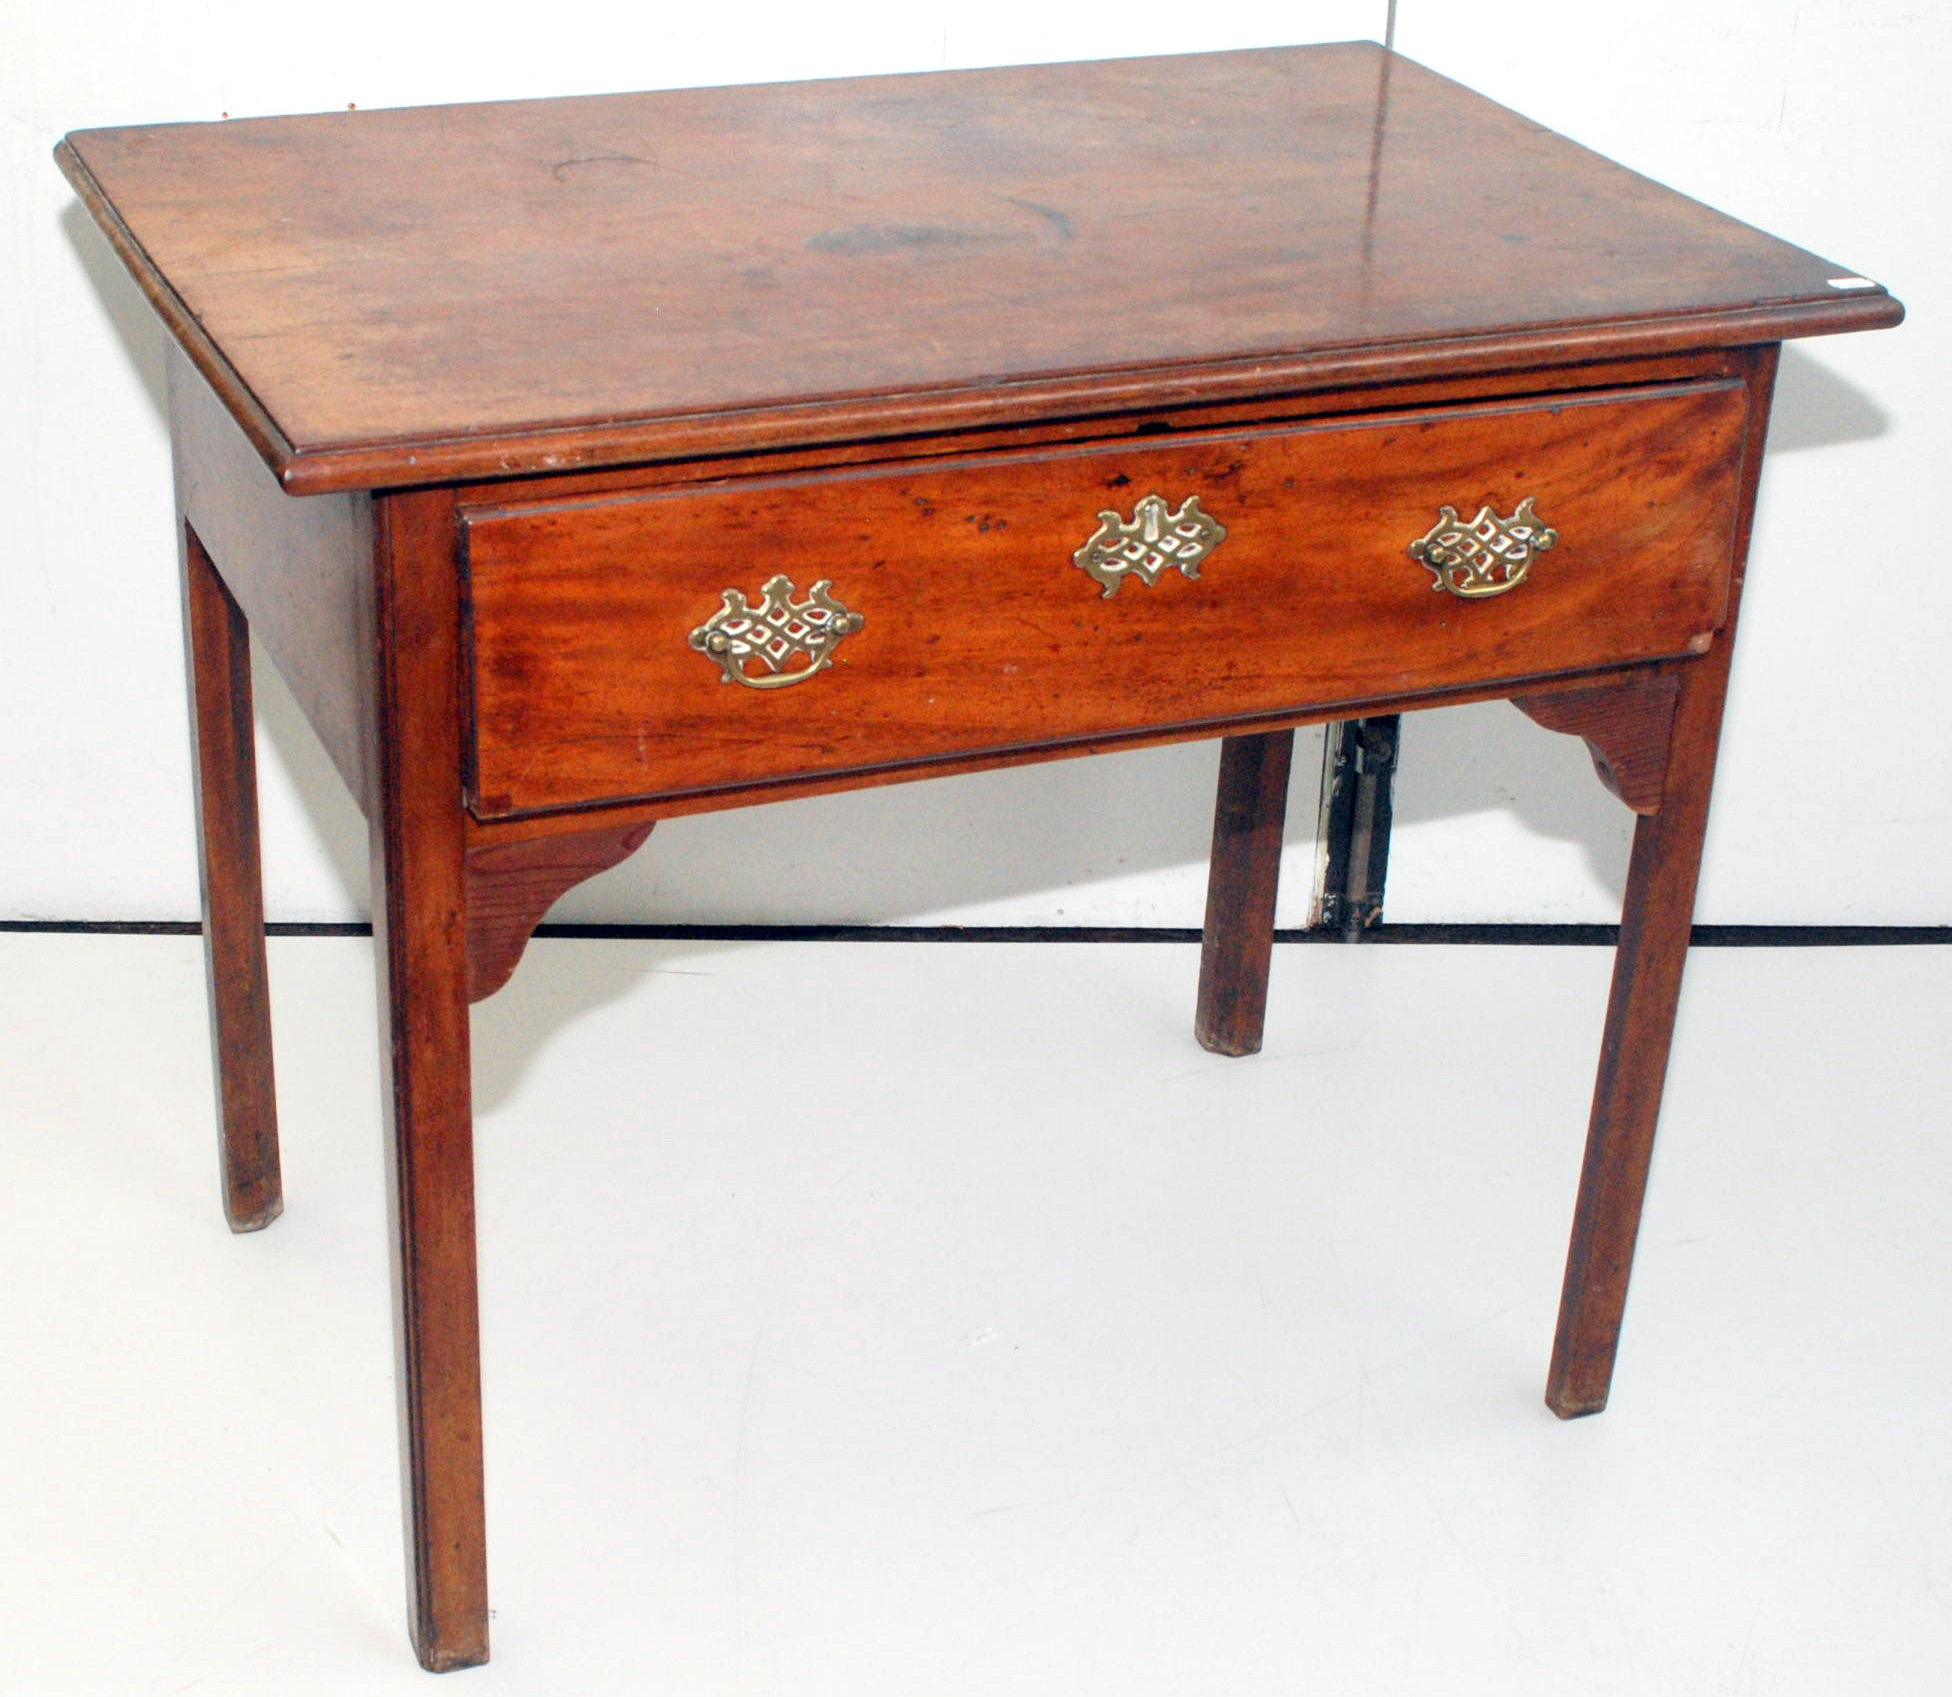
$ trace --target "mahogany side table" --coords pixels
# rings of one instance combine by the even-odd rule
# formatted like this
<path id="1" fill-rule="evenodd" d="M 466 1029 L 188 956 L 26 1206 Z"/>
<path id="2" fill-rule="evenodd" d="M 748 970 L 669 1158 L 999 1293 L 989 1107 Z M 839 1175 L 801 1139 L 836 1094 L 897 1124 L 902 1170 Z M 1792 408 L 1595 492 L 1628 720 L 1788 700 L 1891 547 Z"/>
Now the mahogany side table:
<path id="1" fill-rule="evenodd" d="M 1639 817 L 1547 1401 L 1563 1417 L 1605 1406 L 1686 948 L 1777 347 L 1782 338 L 1896 325 L 1903 309 L 1883 288 L 1647 181 L 1373 44 L 76 133 L 57 158 L 168 328 L 225 1204 L 235 1230 L 263 1228 L 281 1211 L 262 924 L 246 625 L 260 636 L 370 820 L 384 1026 L 414 1645 L 432 1670 L 488 1656 L 469 1075 L 469 1004 L 501 986 L 550 902 L 679 814 L 1176 739 L 1224 737 L 1196 1034 L 1235 1055 L 1259 1046 L 1292 728 L 1329 719 L 1499 697 L 1590 744 L 1602 779 Z"/>

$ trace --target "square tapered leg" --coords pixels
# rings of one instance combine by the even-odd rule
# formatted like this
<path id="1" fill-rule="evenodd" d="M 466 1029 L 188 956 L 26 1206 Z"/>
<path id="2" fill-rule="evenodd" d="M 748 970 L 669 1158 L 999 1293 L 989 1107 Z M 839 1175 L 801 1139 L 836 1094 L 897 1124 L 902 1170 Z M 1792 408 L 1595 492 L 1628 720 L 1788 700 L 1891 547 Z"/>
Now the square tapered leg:
<path id="1" fill-rule="evenodd" d="M 1223 738 L 1196 1017 L 1196 1038 L 1205 1048 L 1239 1057 L 1259 1051 L 1262 1041 L 1287 793 L 1294 738 L 1292 730 Z"/>
<path id="2" fill-rule="evenodd" d="M 283 1208 L 265 945 L 248 627 L 198 536 L 185 523 L 181 531 L 185 615 L 191 689 L 202 900 L 224 1210 L 234 1232 L 262 1230 Z"/>

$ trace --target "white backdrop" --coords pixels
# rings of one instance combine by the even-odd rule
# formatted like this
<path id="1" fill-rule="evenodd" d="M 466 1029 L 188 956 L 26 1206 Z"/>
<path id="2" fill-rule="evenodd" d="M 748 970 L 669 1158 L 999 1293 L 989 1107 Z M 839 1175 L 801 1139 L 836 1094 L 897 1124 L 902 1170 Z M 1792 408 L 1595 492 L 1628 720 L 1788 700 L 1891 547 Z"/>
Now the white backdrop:
<path id="1" fill-rule="evenodd" d="M 552 16 L 492 0 L 463 7 L 341 0 L 324 20 L 245 0 L 156 8 L 140 0 L 17 0 L 0 29 L 6 240 L 0 248 L 0 479 L 4 479 L 6 692 L 0 787 L 13 806 L 0 840 L 0 918 L 189 918 L 196 909 L 187 748 L 159 330 L 58 175 L 47 152 L 66 130 L 112 124 L 1382 37 L 1384 0 L 1222 1 L 1199 8 L 1105 0 L 665 9 L 601 5 Z M 1398 49 L 1661 180 L 1891 285 L 1913 312 L 1900 331 L 1791 346 L 1785 356 L 1700 918 L 1730 923 L 1946 923 L 1952 916 L 1952 729 L 1941 664 L 1952 611 L 1938 517 L 1947 451 L 1948 204 L 1952 204 L 1952 120 L 1940 89 L 1952 56 L 1952 16 L 1909 0 L 1644 0 L 1627 12 L 1521 0 L 1400 0 Z M 635 861 L 571 893 L 556 917 L 623 921 L 784 920 L 1197 924 L 1216 746 L 1206 743 L 795 803 L 670 823 Z M 1579 744 L 1535 729 L 1501 704 L 1407 719 L 1389 918 L 1580 921 L 1617 913 L 1629 819 L 1590 779 Z M 274 919 L 343 919 L 365 908 L 365 829 L 274 675 L 258 667 L 269 908 Z M 1299 749 L 1283 923 L 1300 923 L 1309 894 L 1318 736 Z"/>

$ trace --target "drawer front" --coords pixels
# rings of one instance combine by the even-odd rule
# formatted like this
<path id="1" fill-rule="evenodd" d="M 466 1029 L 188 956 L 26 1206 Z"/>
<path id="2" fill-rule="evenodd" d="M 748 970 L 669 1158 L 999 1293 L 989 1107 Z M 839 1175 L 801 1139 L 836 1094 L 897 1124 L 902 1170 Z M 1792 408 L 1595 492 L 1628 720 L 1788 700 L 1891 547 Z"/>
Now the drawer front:
<path id="1" fill-rule="evenodd" d="M 473 654 L 475 810 L 484 817 L 825 775 L 1356 703 L 1699 652 L 1726 615 L 1746 396 L 1739 382 L 1713 382 L 1159 439 L 677 487 L 613 497 L 464 508 Z M 1473 583 L 1438 536 L 1420 560 L 1410 546 L 1434 535 L 1442 513 L 1509 520 L 1525 500 L 1552 534 L 1521 571 L 1494 564 Z M 833 608 L 813 645 L 745 654 L 725 591 L 761 610 L 766 585 L 783 576 L 774 601 L 800 605 L 823 580 Z M 1184 572 L 1171 562 L 1175 518 L 1191 535 L 1205 514 L 1207 553 Z M 1103 514 L 1136 530 L 1124 552 Z M 1493 543 L 1523 561 L 1521 542 Z"/>

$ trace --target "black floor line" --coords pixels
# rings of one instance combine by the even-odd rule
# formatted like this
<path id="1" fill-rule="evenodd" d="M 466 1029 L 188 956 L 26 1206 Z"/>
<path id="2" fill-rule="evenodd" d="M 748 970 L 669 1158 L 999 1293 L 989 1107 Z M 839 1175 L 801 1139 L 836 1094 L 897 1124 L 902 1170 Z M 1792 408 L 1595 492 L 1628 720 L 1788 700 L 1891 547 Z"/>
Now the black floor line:
<path id="1" fill-rule="evenodd" d="M 563 924 L 543 924 L 535 935 L 545 938 L 900 943 L 1194 943 L 1201 937 L 1198 929 L 1167 927 L 1093 927 Z M 1692 942 L 1697 947 L 1800 947 L 1952 944 L 1952 926 L 1813 925 L 1698 925 L 1693 927 Z M 1610 946 L 1618 939 L 1616 926 L 1595 924 L 1384 924 L 1363 931 L 1364 944 Z M 195 921 L 0 920 L 0 933 L 103 935 L 197 935 L 202 927 Z M 371 935 L 365 922 L 321 923 L 271 922 L 266 931 L 272 937 L 334 937 Z M 1340 930 L 1277 930 L 1276 941 L 1287 944 L 1330 944 L 1344 941 Z"/>

